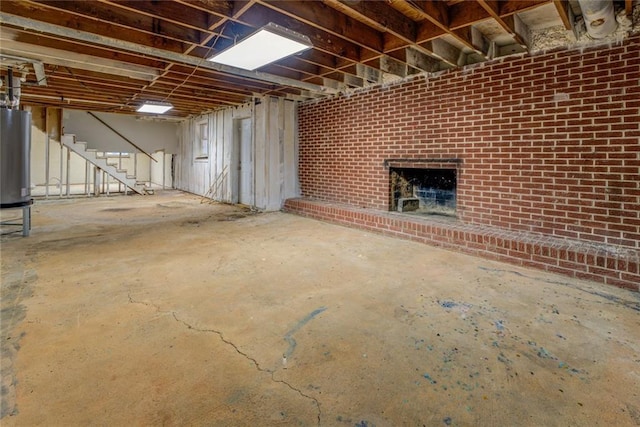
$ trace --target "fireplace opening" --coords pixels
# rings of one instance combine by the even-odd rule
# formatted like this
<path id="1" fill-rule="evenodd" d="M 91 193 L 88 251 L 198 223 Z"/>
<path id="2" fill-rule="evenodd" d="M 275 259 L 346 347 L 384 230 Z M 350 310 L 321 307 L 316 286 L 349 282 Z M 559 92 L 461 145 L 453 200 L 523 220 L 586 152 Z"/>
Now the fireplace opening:
<path id="1" fill-rule="evenodd" d="M 390 210 L 415 214 L 456 216 L 456 195 L 457 169 L 423 168 L 406 168 L 390 167 Z"/>

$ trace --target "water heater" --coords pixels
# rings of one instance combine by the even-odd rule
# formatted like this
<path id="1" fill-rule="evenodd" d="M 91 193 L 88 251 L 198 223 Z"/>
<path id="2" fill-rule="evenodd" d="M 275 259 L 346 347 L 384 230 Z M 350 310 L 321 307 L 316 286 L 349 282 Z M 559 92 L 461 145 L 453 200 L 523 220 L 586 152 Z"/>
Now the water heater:
<path id="1" fill-rule="evenodd" d="M 16 109 L 0 108 L 0 208 L 8 208 L 25 206 L 31 204 L 30 183 L 30 146 L 31 124 L 31 113 Z"/>

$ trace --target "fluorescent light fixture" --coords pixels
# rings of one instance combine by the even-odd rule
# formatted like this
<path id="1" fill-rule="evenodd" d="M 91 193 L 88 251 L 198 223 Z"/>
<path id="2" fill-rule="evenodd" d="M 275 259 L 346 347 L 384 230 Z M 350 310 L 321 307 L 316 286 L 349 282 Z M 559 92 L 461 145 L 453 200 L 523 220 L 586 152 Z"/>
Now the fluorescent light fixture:
<path id="1" fill-rule="evenodd" d="M 173 108 L 171 104 L 163 102 L 145 101 L 137 110 L 137 112 L 146 113 L 163 114 Z"/>
<path id="2" fill-rule="evenodd" d="M 308 37 L 272 23 L 270 23 L 251 35 L 245 38 L 238 43 L 227 49 L 207 59 L 208 61 L 244 69 L 247 70 L 254 70 L 268 64 L 313 47 Z"/>

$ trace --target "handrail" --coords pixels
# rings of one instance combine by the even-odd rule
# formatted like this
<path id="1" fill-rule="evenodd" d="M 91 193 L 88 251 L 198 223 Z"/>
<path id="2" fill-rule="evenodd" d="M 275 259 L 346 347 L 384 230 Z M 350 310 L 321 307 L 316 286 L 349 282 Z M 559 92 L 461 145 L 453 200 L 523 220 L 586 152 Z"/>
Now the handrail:
<path id="1" fill-rule="evenodd" d="M 158 161 L 154 158 L 152 156 L 123 135 L 116 130 L 97 116 L 91 112 L 87 112 L 89 115 L 93 117 L 124 140 L 131 145 L 157 163 Z"/>

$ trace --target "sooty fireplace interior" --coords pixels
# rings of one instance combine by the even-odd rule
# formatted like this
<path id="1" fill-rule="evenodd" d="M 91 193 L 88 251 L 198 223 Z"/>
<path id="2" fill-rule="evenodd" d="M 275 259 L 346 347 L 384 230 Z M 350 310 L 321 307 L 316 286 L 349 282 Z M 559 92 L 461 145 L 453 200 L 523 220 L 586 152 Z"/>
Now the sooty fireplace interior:
<path id="1" fill-rule="evenodd" d="M 456 208 L 456 194 L 457 170 L 450 168 L 412 168 L 390 167 L 390 210 L 394 211 L 409 212 L 416 214 L 435 215 L 433 214 L 455 216 Z"/>

